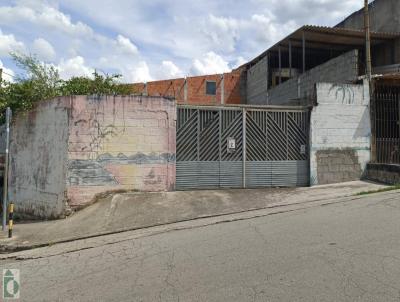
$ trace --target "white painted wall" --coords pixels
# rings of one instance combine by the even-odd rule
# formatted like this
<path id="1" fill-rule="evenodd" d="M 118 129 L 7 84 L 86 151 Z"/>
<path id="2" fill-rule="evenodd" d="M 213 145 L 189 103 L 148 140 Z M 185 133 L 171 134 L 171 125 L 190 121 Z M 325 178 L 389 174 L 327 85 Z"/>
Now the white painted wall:
<path id="1" fill-rule="evenodd" d="M 360 85 L 346 84 L 316 83 L 316 92 L 318 105 L 314 107 L 311 114 L 310 159 L 310 177 L 311 185 L 315 185 L 319 184 L 317 171 L 318 166 L 316 153 L 320 150 L 326 150 L 327 154 L 331 150 L 346 150 L 350 149 L 356 152 L 362 171 L 365 171 L 366 165 L 370 160 L 371 142 L 371 130 L 369 105 L 370 103 L 368 81 Z M 334 161 L 331 166 L 335 166 Z"/>

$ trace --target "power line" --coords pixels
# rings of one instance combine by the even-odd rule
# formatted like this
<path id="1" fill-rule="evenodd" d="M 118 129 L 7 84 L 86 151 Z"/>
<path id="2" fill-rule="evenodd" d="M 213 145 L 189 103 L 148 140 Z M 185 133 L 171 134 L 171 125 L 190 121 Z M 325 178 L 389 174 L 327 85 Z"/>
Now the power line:
<path id="1" fill-rule="evenodd" d="M 11 74 L 9 73 L 8 73 L 3 70 L 3 72 L 2 73 L 12 77 L 14 78 L 16 76 Z"/>
<path id="2" fill-rule="evenodd" d="M 12 77 L 10 78 L 15 78 L 15 76 L 7 72 L 5 72 L 3 68 L 0 68 L 0 81 L 4 80 L 3 79 L 3 75 L 6 75 Z"/>

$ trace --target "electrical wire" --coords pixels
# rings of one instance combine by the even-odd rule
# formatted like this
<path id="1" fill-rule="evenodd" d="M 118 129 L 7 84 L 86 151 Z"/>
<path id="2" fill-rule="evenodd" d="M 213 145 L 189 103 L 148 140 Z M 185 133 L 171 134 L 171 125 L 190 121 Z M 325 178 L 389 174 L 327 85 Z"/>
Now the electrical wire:
<path id="1" fill-rule="evenodd" d="M 15 78 L 15 75 L 13 75 L 9 73 L 8 73 L 3 70 L 2 73 L 4 74 L 12 77 Z"/>

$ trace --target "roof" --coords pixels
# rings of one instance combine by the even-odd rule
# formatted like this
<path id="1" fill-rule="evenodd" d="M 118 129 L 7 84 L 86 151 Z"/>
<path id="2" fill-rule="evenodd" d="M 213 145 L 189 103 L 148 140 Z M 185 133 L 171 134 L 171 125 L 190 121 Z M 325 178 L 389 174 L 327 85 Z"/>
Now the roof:
<path id="1" fill-rule="evenodd" d="M 279 47 L 284 49 L 289 47 L 289 40 L 293 47 L 302 47 L 303 32 L 304 33 L 307 49 L 349 49 L 361 47 L 365 45 L 365 32 L 362 30 L 343 28 L 338 28 L 310 25 L 304 25 L 285 38 L 274 45 L 245 65 L 254 64 L 264 57 L 269 51 L 278 51 Z M 380 32 L 371 32 L 371 46 L 393 40 L 400 37 L 400 33 Z"/>

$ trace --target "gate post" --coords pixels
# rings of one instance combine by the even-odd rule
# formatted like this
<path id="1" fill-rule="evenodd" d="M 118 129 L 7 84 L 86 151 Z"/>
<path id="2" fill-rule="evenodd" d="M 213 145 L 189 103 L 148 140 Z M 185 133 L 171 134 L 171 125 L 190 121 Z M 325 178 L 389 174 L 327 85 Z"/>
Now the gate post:
<path id="1" fill-rule="evenodd" d="M 242 178 L 243 184 L 243 188 L 246 188 L 246 108 L 242 108 L 242 163 L 243 167 L 242 172 L 243 173 Z"/>

